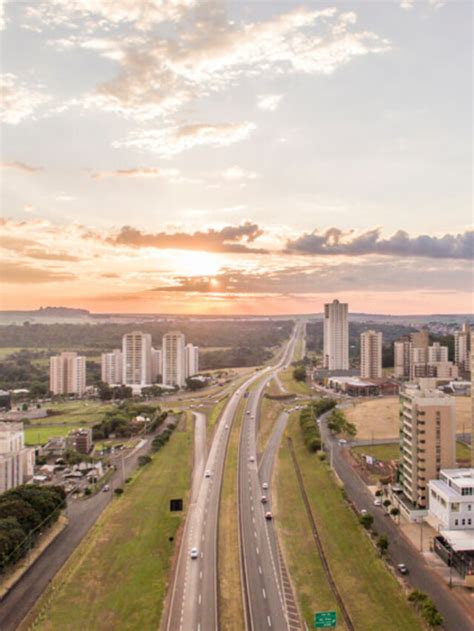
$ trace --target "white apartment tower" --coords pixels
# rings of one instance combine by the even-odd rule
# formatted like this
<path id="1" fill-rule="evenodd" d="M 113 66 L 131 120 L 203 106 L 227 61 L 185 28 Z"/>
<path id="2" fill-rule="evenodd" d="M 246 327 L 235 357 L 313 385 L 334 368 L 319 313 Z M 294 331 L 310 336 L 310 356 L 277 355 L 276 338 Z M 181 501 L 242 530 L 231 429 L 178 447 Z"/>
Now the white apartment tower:
<path id="1" fill-rule="evenodd" d="M 123 336 L 122 341 L 123 367 L 123 382 L 129 386 L 146 386 L 151 384 L 151 335 L 140 331 L 134 331 Z"/>
<path id="2" fill-rule="evenodd" d="M 152 383 L 156 382 L 157 378 L 163 374 L 162 350 L 153 348 L 151 350 L 151 377 Z"/>
<path id="3" fill-rule="evenodd" d="M 349 369 L 349 344 L 348 321 L 348 304 L 335 300 L 331 303 L 324 305 L 324 355 L 323 362 L 324 368 L 331 370 L 345 370 Z"/>
<path id="4" fill-rule="evenodd" d="M 441 346 L 439 342 L 435 342 L 432 346 L 428 347 L 428 363 L 431 364 L 441 362 L 448 362 L 448 346 Z"/>
<path id="5" fill-rule="evenodd" d="M 382 333 L 371 330 L 361 333 L 361 369 L 360 374 L 363 379 L 382 379 Z"/>
<path id="6" fill-rule="evenodd" d="M 62 352 L 61 354 L 50 358 L 50 389 L 55 395 L 68 394 L 76 394 L 80 396 L 83 394 L 86 388 L 86 357 L 80 356 L 75 352 Z"/>
<path id="7" fill-rule="evenodd" d="M 469 323 L 464 323 L 461 330 L 454 333 L 455 349 L 455 364 L 463 371 L 469 371 L 469 353 L 472 352 L 472 345 L 470 342 L 471 336 Z"/>
<path id="8" fill-rule="evenodd" d="M 0 423 L 0 494 L 10 489 L 23 484 L 32 478 L 34 472 L 35 454 L 35 449 L 25 447 L 23 425 L 22 423 L 16 423 L 8 422 L 6 423 Z"/>
<path id="9" fill-rule="evenodd" d="M 394 373 L 396 378 L 408 380 L 410 377 L 412 350 L 412 341 L 408 338 L 403 338 L 394 342 Z"/>
<path id="10" fill-rule="evenodd" d="M 185 335 L 179 332 L 174 331 L 168 333 L 163 336 L 162 349 L 163 377 L 163 385 L 183 387 L 186 379 L 185 350 Z"/>
<path id="11" fill-rule="evenodd" d="M 185 369 L 186 377 L 189 377 L 198 373 L 199 371 L 199 351 L 198 347 L 190 343 L 185 346 Z"/>
<path id="12" fill-rule="evenodd" d="M 101 381 L 110 385 L 121 385 L 123 382 L 123 352 L 119 349 L 115 349 L 111 352 L 101 354 Z"/>

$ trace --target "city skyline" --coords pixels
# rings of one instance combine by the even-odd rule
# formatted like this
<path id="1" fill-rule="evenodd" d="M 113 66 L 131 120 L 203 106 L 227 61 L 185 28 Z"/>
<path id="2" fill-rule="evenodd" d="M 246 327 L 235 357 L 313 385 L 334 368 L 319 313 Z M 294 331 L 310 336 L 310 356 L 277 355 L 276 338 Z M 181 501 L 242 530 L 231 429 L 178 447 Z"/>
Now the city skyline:
<path id="1" fill-rule="evenodd" d="M 158 2 L 55 1 L 51 2 L 3 2 L 2 123 L 2 204 L 0 265 L 3 281 L 0 309 L 34 309 L 46 304 L 88 308 L 93 312 L 240 314 L 318 313 L 336 297 L 350 304 L 351 311 L 395 314 L 472 313 L 472 256 L 473 246 L 471 184 L 471 5 L 467 2 L 393 0 L 382 3 L 340 2 L 230 3 L 177 0 L 164 6 Z"/>

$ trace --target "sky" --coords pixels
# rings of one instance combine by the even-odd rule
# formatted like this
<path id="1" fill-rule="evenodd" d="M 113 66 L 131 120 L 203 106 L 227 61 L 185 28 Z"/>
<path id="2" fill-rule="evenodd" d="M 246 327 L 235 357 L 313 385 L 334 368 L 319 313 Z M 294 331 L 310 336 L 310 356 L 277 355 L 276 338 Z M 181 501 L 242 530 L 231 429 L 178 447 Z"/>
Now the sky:
<path id="1" fill-rule="evenodd" d="M 178 0 L 0 0 L 1 52 L 1 128 L 0 309 L 33 309 L 48 305 L 86 308 L 96 312 L 259 314 L 317 313 L 334 298 L 348 302 L 350 311 L 394 314 L 473 313 L 472 104 L 472 4 L 469 0 L 260 1 Z"/>

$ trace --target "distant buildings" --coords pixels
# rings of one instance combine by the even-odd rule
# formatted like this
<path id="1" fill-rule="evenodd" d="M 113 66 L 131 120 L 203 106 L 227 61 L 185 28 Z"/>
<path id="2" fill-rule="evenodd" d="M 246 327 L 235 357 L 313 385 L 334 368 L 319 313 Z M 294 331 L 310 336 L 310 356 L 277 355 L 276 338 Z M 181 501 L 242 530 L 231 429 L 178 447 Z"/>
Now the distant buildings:
<path id="1" fill-rule="evenodd" d="M 112 385 L 121 385 L 123 382 L 123 354 L 120 349 L 116 349 L 111 352 L 101 354 L 101 378 L 102 382 Z"/>
<path id="2" fill-rule="evenodd" d="M 199 372 L 199 351 L 198 347 L 190 343 L 185 346 L 185 372 L 187 377 L 193 376 Z"/>
<path id="3" fill-rule="evenodd" d="M 66 440 L 66 447 L 74 449 L 80 453 L 85 454 L 89 454 L 92 448 L 92 429 L 88 428 L 82 428 L 80 429 L 72 430 L 69 434 Z"/>
<path id="4" fill-rule="evenodd" d="M 397 379 L 406 380 L 410 379 L 411 369 L 411 355 L 412 343 L 409 337 L 403 337 L 401 340 L 394 342 L 394 374 Z"/>
<path id="5" fill-rule="evenodd" d="M 454 398 L 446 395 L 437 390 L 425 390 L 413 385 L 408 385 L 402 391 L 400 395 L 401 408 L 400 413 L 400 484 L 405 495 L 415 508 L 426 509 L 428 502 L 427 488 L 429 480 L 437 478 L 441 469 L 447 469 L 455 467 L 455 403 Z"/>
<path id="6" fill-rule="evenodd" d="M 464 323 L 460 331 L 455 331 L 454 335 L 455 357 L 455 363 L 463 375 L 464 374 L 470 371 L 470 357 L 472 352 L 471 333 L 469 324 Z"/>
<path id="7" fill-rule="evenodd" d="M 186 375 L 185 340 L 184 334 L 176 331 L 167 333 L 163 337 L 162 347 L 163 359 L 163 384 L 169 386 L 175 386 L 182 387 L 185 385 Z"/>
<path id="8" fill-rule="evenodd" d="M 86 358 L 77 354 L 76 352 L 64 352 L 59 355 L 50 358 L 50 389 L 55 395 L 70 394 L 76 394 L 80 396 L 83 394 L 86 388 Z"/>
<path id="9" fill-rule="evenodd" d="M 360 375 L 362 379 L 382 379 L 382 333 L 370 330 L 362 333 L 361 336 L 361 368 Z"/>
<path id="10" fill-rule="evenodd" d="M 151 348 L 151 377 L 152 383 L 156 383 L 159 377 L 162 377 L 163 371 L 163 362 L 162 358 L 163 354 L 161 349 Z"/>
<path id="11" fill-rule="evenodd" d="M 348 321 L 348 304 L 335 300 L 331 303 L 324 305 L 324 324 L 323 328 L 324 348 L 323 367 L 332 370 L 345 370 L 349 369 L 349 344 Z"/>
<path id="12" fill-rule="evenodd" d="M 459 374 L 458 369 L 448 358 L 448 346 L 442 346 L 436 342 L 429 346 L 428 330 L 424 329 L 411 335 L 411 339 L 406 337 L 394 342 L 394 369 L 395 377 L 401 380 L 409 380 L 416 382 L 421 379 L 428 378 L 436 380 L 450 381 L 457 378 Z"/>
<path id="13" fill-rule="evenodd" d="M 123 336 L 122 341 L 123 369 L 123 383 L 128 386 L 146 386 L 152 384 L 151 375 L 151 350 L 152 348 L 151 335 L 140 331 L 134 331 Z"/>
<path id="14" fill-rule="evenodd" d="M 27 448 L 24 444 L 24 433 L 22 423 L 4 423 L 0 422 L 0 493 L 25 483 L 33 477 L 35 457 L 35 452 L 34 448 Z"/>

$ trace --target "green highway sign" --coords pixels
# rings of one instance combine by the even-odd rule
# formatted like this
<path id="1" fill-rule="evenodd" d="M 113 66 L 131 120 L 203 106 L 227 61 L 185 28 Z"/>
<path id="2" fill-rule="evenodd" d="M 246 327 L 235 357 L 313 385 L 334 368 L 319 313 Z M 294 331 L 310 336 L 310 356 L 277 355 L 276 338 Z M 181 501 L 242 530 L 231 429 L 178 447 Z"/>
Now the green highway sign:
<path id="1" fill-rule="evenodd" d="M 336 628 L 336 611 L 327 611 L 325 612 L 319 612 L 315 613 L 314 618 L 314 628 Z"/>

